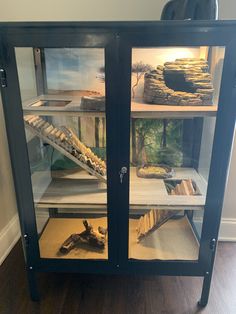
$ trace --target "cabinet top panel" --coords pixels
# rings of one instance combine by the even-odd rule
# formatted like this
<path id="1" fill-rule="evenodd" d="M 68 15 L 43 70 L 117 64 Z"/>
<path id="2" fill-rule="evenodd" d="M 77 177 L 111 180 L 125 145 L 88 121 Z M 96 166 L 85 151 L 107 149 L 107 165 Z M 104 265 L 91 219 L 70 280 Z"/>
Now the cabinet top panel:
<path id="1" fill-rule="evenodd" d="M 188 20 L 184 21 L 179 21 L 175 20 L 173 21 L 110 21 L 96 21 L 68 22 L 62 21 L 64 22 L 0 22 L 0 30 L 13 29 L 26 29 L 30 28 L 34 29 L 57 28 L 63 28 L 67 29 L 72 28 L 81 28 L 88 29 L 92 28 L 97 31 L 104 30 L 105 29 L 109 31 L 115 29 L 124 30 L 139 30 L 143 31 L 155 28 L 168 30 L 168 27 L 172 28 L 173 26 L 177 31 L 176 27 L 182 28 L 183 27 L 192 27 L 196 28 L 201 27 L 206 27 L 213 28 L 211 27 L 230 28 L 236 28 L 236 20 L 224 20 L 212 21 L 208 20 L 196 21 L 192 21 Z"/>
<path id="2" fill-rule="evenodd" d="M 14 46 L 28 46 L 33 45 L 38 46 L 48 47 L 61 45 L 66 46 L 77 46 L 86 47 L 88 46 L 103 47 L 110 43 L 115 39 L 135 47 L 143 46 L 170 45 L 226 45 L 233 40 L 236 29 L 236 21 L 193 21 L 187 20 L 185 21 L 141 21 L 99 22 L 4 22 L 0 23 L 0 36 Z M 182 36 L 183 32 L 186 35 Z"/>
<path id="3" fill-rule="evenodd" d="M 150 26 L 170 25 L 176 24 L 183 25 L 189 24 L 194 25 L 209 25 L 213 26 L 218 25 L 236 25 L 236 20 L 165 20 L 156 20 L 148 21 L 142 20 L 140 21 L 46 21 L 24 22 L 0 22 L 0 26 L 9 27 L 15 26 L 20 27 L 38 27 L 53 26 L 51 27 L 60 26 L 89 26 L 114 27 L 112 26 L 131 27 L 141 26 L 145 25 Z"/>

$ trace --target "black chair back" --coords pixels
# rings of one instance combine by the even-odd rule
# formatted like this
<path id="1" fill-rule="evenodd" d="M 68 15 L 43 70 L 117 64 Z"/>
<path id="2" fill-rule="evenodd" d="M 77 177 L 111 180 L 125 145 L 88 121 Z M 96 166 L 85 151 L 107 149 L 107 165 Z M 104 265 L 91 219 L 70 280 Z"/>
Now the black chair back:
<path id="1" fill-rule="evenodd" d="M 161 17 L 161 20 L 183 20 L 187 19 L 196 20 L 214 20 L 218 19 L 218 0 L 171 0 L 164 6 Z"/>

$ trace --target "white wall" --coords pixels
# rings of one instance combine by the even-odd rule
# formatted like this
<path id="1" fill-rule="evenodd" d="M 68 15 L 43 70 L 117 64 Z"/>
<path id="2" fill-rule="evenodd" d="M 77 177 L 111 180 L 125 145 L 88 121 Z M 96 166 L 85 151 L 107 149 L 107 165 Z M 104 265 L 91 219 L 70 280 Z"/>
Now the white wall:
<path id="1" fill-rule="evenodd" d="M 5 127 L 5 122 L 3 114 L 3 110 L 1 100 L 1 94 L 0 96 L 0 159 L 0 265 L 10 251 L 13 246 L 19 238 L 19 227 L 16 206 L 15 193 L 13 184 L 13 180 L 11 170 L 8 147 L 7 139 Z"/>
<path id="2" fill-rule="evenodd" d="M 160 14 L 163 7 L 167 0 L 128 0 L 100 0 L 96 1 L 92 0 L 81 1 L 75 0 L 43 0 L 39 1 L 25 0 L 0 0 L 0 21 L 92 21 L 137 20 L 156 20 L 160 18 Z M 219 0 L 219 15 L 220 19 L 236 19 L 236 4 L 235 0 Z"/>
<path id="3" fill-rule="evenodd" d="M 96 0 L 98 1 L 90 0 L 83 1 L 75 0 L 39 0 L 41 1 L 23 0 L 19 1 L 15 0 L 5 0 L 7 1 L 0 0 L 0 20 L 3 21 L 92 21 L 137 20 L 156 20 L 160 18 L 160 13 L 163 6 L 167 1 L 165 0 L 146 0 L 148 1 L 140 0 Z"/>
<path id="4" fill-rule="evenodd" d="M 219 19 L 235 20 L 236 18 L 236 1 L 234 0 L 218 0 L 219 4 Z"/>
<path id="5" fill-rule="evenodd" d="M 235 191 L 236 183 L 236 141 L 234 141 L 230 167 L 229 174 L 228 182 L 226 188 L 221 225 L 221 230 L 220 234 L 223 235 L 225 239 L 232 240 L 236 241 L 236 195 Z M 236 0 L 219 0 L 219 19 L 236 19 Z"/>
<path id="6" fill-rule="evenodd" d="M 16 206 L 14 190 L 13 185 L 13 181 L 11 173 L 11 167 L 9 158 L 9 154 L 7 146 L 7 140 L 5 128 L 5 123 L 3 115 L 3 109 L 1 104 L 0 109 L 0 145 L 1 149 L 0 158 L 0 231 L 4 227 L 6 223 L 13 217 L 16 212 Z"/>

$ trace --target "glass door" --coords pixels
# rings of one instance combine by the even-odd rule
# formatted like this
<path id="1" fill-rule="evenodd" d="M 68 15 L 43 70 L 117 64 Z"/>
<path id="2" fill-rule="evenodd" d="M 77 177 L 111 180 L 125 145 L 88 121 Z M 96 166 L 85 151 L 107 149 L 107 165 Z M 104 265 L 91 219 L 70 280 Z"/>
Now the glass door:
<path id="1" fill-rule="evenodd" d="M 106 113 L 105 74 L 105 50 L 101 48 L 52 48 L 16 47 L 15 52 L 22 104 L 26 138 L 30 168 L 39 243 L 40 258 L 73 259 L 95 259 L 108 260 L 107 181 L 107 150 Z"/>
<path id="2" fill-rule="evenodd" d="M 133 47 L 131 53 L 131 67 L 130 80 L 131 84 L 130 127 L 130 160 L 128 244 L 128 260 L 144 261 L 198 261 L 203 218 L 205 208 L 216 118 L 219 102 L 219 94 L 225 50 L 224 47 L 208 46 L 168 46 L 164 47 Z"/>
<path id="3" fill-rule="evenodd" d="M 113 242 L 116 235 L 114 186 L 111 174 L 116 165 L 117 148 L 116 144 L 116 96 L 114 96 L 115 85 L 113 77 L 117 70 L 117 61 L 115 37 L 111 32 L 91 28 L 87 31 L 80 25 L 73 27 L 63 24 L 59 27 L 43 24 L 39 27 L 17 28 L 17 32 L 10 32 L 4 38 L 4 51 L 1 45 L 1 67 L 7 78 L 7 83 L 2 90 L 9 144 L 11 154 L 22 235 L 25 240 L 25 252 L 27 263 L 35 270 L 43 267 L 45 271 L 50 267 L 63 270 L 78 267 L 77 260 L 84 269 L 103 264 L 111 268 L 117 257 Z"/>

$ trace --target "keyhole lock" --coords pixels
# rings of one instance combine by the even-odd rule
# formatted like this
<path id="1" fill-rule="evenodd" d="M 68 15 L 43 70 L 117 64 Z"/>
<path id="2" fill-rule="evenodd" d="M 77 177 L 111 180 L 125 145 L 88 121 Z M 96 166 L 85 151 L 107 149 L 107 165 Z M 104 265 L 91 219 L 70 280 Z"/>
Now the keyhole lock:
<path id="1" fill-rule="evenodd" d="M 7 80 L 6 73 L 4 69 L 0 69 L 0 85 L 2 88 L 6 88 L 7 86 Z"/>
<path id="2" fill-rule="evenodd" d="M 120 178 L 120 182 L 122 185 L 124 175 L 127 173 L 127 167 L 122 167 L 119 173 Z"/>

